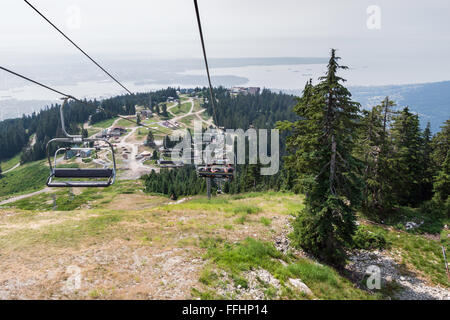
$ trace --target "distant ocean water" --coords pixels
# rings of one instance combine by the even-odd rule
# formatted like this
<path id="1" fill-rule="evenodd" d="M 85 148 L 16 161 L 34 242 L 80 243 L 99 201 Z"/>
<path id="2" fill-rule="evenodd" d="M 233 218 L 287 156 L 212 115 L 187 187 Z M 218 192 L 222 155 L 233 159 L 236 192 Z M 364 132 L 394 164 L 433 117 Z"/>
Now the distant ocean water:
<path id="1" fill-rule="evenodd" d="M 244 61 L 230 63 L 229 61 L 217 62 L 220 67 L 211 68 L 212 80 L 214 86 L 222 85 L 226 87 L 237 86 L 256 86 L 299 94 L 308 80 L 312 78 L 314 82 L 326 72 L 326 64 L 319 61 L 296 63 L 298 61 L 285 59 L 277 64 L 277 61 L 270 61 L 264 64 L 264 61 L 255 61 L 251 63 Z M 372 65 L 371 67 L 355 63 L 351 69 L 341 72 L 341 76 L 347 80 L 346 86 L 358 87 L 358 97 L 363 99 L 365 104 L 369 101 L 378 99 L 378 95 L 386 93 L 390 90 L 374 90 L 377 86 L 396 85 L 442 81 L 447 80 L 443 74 L 436 76 L 434 68 L 421 65 L 416 70 L 412 71 L 399 65 L 393 69 L 391 65 L 388 73 L 385 65 Z M 55 94 L 37 86 L 21 83 L 11 88 L 0 84 L 0 120 L 17 116 L 22 113 L 30 113 L 38 110 L 53 102 L 58 102 L 59 97 Z M 135 72 L 139 76 L 134 79 L 132 71 L 128 81 L 124 81 L 125 86 L 135 92 L 143 92 L 165 88 L 169 86 L 186 88 L 207 85 L 206 72 L 196 64 L 192 69 L 180 68 L 181 72 L 174 69 L 166 75 L 162 71 L 152 79 L 144 76 L 152 73 L 149 65 L 146 73 Z M 56 80 L 50 83 L 60 91 L 69 93 L 80 98 L 91 98 L 102 99 L 124 93 L 123 89 L 107 79 L 100 81 L 89 81 L 59 84 Z M 399 98 L 402 90 L 395 88 L 394 92 Z M 413 71 L 415 76 L 410 75 Z M 411 91 L 410 87 L 407 92 Z"/>

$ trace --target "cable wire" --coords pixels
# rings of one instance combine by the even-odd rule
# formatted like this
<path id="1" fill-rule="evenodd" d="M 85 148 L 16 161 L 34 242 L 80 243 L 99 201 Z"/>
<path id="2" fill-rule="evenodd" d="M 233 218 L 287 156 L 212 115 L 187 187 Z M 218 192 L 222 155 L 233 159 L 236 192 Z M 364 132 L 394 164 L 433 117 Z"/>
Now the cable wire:
<path id="1" fill-rule="evenodd" d="M 120 82 L 106 70 L 90 56 L 73 41 L 63 32 L 47 18 L 36 8 L 29 2 L 27 0 L 23 0 L 46 21 L 64 37 L 73 45 L 80 51 L 98 67 L 125 90 L 130 94 L 132 94 L 132 92 L 128 89 Z"/>
<path id="2" fill-rule="evenodd" d="M 207 74 L 209 86 L 209 89 L 211 101 L 213 108 L 213 114 L 215 123 L 218 125 L 216 113 L 215 103 L 215 99 L 214 98 L 210 75 L 208 63 L 205 46 L 204 40 L 201 23 L 197 0 L 194 0 L 194 4 L 196 13 L 197 21 L 200 35 L 203 53 Z"/>

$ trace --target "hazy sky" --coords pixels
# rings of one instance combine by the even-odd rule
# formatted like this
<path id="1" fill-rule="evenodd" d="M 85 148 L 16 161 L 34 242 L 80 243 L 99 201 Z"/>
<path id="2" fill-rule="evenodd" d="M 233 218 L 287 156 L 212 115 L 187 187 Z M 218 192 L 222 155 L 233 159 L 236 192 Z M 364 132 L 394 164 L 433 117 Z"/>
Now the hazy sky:
<path id="1" fill-rule="evenodd" d="M 350 85 L 381 85 L 418 83 L 450 80 L 450 0 L 410 1 L 406 0 L 198 0 L 209 58 L 274 57 L 327 57 L 331 48 L 337 48 L 344 64 L 352 68 L 344 75 Z M 28 0 L 34 5 L 92 56 L 124 81 L 147 81 L 135 69 L 141 70 L 143 60 L 161 65 L 155 60 L 163 58 L 202 58 L 201 49 L 193 4 L 193 0 Z M 0 0 L 0 64 L 35 78 L 60 87 L 69 74 L 79 81 L 95 81 L 108 78 L 53 29 L 22 0 Z M 310 73 L 292 66 L 278 72 L 262 69 L 238 69 L 212 70 L 213 81 L 215 76 L 239 76 L 249 79 L 249 85 L 289 89 L 302 88 Z M 10 75 L 0 73 L 0 96 L 20 97 L 10 86 L 18 81 Z M 92 88 L 96 95 L 116 94 L 121 92 Z M 26 88 L 21 88 L 28 99 L 38 99 L 38 95 Z M 91 94 L 83 87 L 68 90 L 82 96 Z M 156 78 L 154 67 L 147 67 L 146 71 Z M 320 70 L 311 72 L 314 79 L 324 72 Z M 166 70 L 160 70 L 159 78 L 164 78 Z M 2 85 L 9 90 L 1 93 Z M 53 77 L 47 76 L 46 71 L 52 72 Z M 175 75 L 167 74 L 168 81 Z M 122 88 L 112 85 L 117 91 Z M 197 74 L 204 75 L 204 69 Z"/>
<path id="2" fill-rule="evenodd" d="M 213 57 L 317 56 L 327 56 L 330 47 L 337 47 L 345 54 L 352 57 L 363 55 L 381 58 L 389 56 L 395 58 L 410 57 L 426 59 L 448 57 L 450 53 L 450 0 L 411 1 L 407 0 L 282 0 L 275 1 L 261 0 L 198 0 L 202 17 L 209 55 Z M 100 0 L 29 0 L 89 52 L 99 55 L 135 55 L 151 57 L 197 57 L 201 54 L 192 0 L 132 0 L 122 1 Z M 18 52 L 29 58 L 38 53 L 71 54 L 75 51 L 63 38 L 52 30 L 23 0 L 0 0 L 0 58 L 8 60 L 15 59 Z M 369 17 L 366 11 L 370 5 L 377 5 L 381 11 L 381 30 L 369 30 L 366 23 Z"/>

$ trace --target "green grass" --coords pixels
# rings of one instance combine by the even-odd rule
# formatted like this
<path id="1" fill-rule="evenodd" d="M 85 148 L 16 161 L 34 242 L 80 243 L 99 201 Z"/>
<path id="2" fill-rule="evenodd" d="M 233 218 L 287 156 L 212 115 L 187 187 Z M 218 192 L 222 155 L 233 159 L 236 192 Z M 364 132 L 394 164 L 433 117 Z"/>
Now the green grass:
<path id="1" fill-rule="evenodd" d="M 192 111 L 197 112 L 203 109 L 201 106 L 200 101 L 197 99 L 195 99 L 194 102 L 194 110 Z"/>
<path id="2" fill-rule="evenodd" d="M 170 111 L 176 115 L 179 115 L 188 113 L 191 108 L 191 103 L 187 102 L 185 103 L 180 104 L 182 105 L 177 105 L 177 106 L 172 108 Z"/>
<path id="3" fill-rule="evenodd" d="M 193 120 L 197 119 L 197 117 L 192 115 L 185 117 L 180 120 L 182 123 L 188 126 L 191 126 L 193 121 Z"/>
<path id="4" fill-rule="evenodd" d="M 152 165 L 156 165 L 156 160 L 146 160 L 142 163 L 145 165 L 152 166 Z"/>
<path id="5" fill-rule="evenodd" d="M 428 239 L 421 235 L 411 234 L 405 232 L 389 231 L 377 226 L 370 225 L 366 227 L 373 232 L 383 234 L 387 241 L 387 244 L 390 250 L 400 253 L 401 259 L 400 263 L 403 265 L 412 265 L 414 269 L 421 273 L 428 278 L 435 284 L 437 284 L 448 287 L 449 285 L 446 273 L 444 266 L 444 262 L 441 245 L 445 246 L 448 253 L 450 249 L 448 240 L 445 238 L 445 240 L 440 242 L 432 239 Z M 443 231 L 444 238 L 449 231 Z"/>
<path id="6" fill-rule="evenodd" d="M 12 250 L 16 248 L 23 248 L 28 246 L 49 244 L 65 248 L 69 246 L 78 246 L 81 240 L 88 238 L 95 238 L 97 242 L 102 238 L 112 237 L 112 232 L 109 232 L 110 228 L 114 226 L 122 220 L 123 216 L 118 213 L 113 213 L 97 211 L 97 215 L 92 216 L 81 219 L 71 219 L 72 213 L 67 213 L 67 220 L 57 224 L 51 224 L 35 229 L 30 228 L 22 229 L 12 232 L 0 238 L 0 248 L 8 248 Z M 16 219 L 26 219 L 31 213 L 26 213 L 17 216 Z M 47 219 L 47 217 L 42 217 L 39 219 Z"/>
<path id="7" fill-rule="evenodd" d="M 137 125 L 137 124 L 130 121 L 123 119 L 121 119 L 117 121 L 116 126 L 120 126 L 126 128 L 136 127 Z M 136 118 L 134 117 L 130 117 L 129 119 L 135 122 L 136 120 Z"/>
<path id="8" fill-rule="evenodd" d="M 369 220 L 379 222 L 383 219 L 383 224 L 389 225 L 401 230 L 416 234 L 422 234 L 426 233 L 433 234 L 439 234 L 445 225 L 450 223 L 450 215 L 448 205 L 446 208 L 445 204 L 441 204 L 434 201 L 426 201 L 419 208 L 403 207 L 397 207 L 386 213 L 383 218 L 373 214 L 367 213 L 365 215 Z M 405 226 L 406 222 L 414 222 L 421 225 L 418 227 L 407 231 Z"/>
<path id="9" fill-rule="evenodd" d="M 269 226 L 270 226 L 272 221 L 270 221 L 272 220 L 265 217 L 261 217 L 260 220 L 260 221 L 263 225 L 268 227 Z"/>
<path id="10" fill-rule="evenodd" d="M 84 205 L 88 205 L 92 208 L 101 208 L 112 200 L 116 195 L 123 194 L 132 194 L 137 192 L 142 189 L 142 186 L 131 181 L 117 181 L 114 185 L 104 189 L 96 188 L 83 188 L 80 194 L 74 195 L 67 189 L 60 189 L 53 193 L 44 193 L 16 201 L 7 205 L 9 207 L 14 207 L 22 210 L 37 211 L 48 211 L 52 210 L 61 211 L 70 211 L 78 209 Z"/>
<path id="11" fill-rule="evenodd" d="M 121 220 L 121 216 L 117 214 L 103 214 L 96 217 L 91 217 L 85 220 L 79 221 L 72 221 L 55 226 L 50 226 L 43 230 L 41 234 L 42 238 L 47 241 L 60 244 L 74 241 L 83 237 L 100 235 L 105 229 Z"/>
<path id="12" fill-rule="evenodd" d="M 0 197 L 7 196 L 20 193 L 31 192 L 39 190 L 45 187 L 45 183 L 49 174 L 49 170 L 44 161 L 36 162 L 24 165 L 4 175 L 0 180 Z"/>
<path id="13" fill-rule="evenodd" d="M 4 160 L 0 162 L 0 166 L 3 172 L 4 172 L 10 169 L 20 162 L 21 153 L 20 153 L 15 156 L 7 160 Z"/>
<path id="14" fill-rule="evenodd" d="M 281 282 L 281 298 L 301 299 L 306 295 L 294 291 L 288 284 L 289 278 L 300 278 L 311 290 L 315 297 L 322 299 L 372 299 L 381 297 L 359 289 L 348 280 L 340 275 L 330 267 L 318 264 L 308 259 L 298 259 L 286 256 L 276 250 L 272 243 L 259 241 L 252 238 L 248 238 L 241 242 L 232 244 L 219 239 L 208 238 L 201 241 L 201 246 L 207 248 L 206 258 L 209 262 L 201 274 L 199 281 L 208 287 L 206 291 L 194 290 L 193 295 L 202 298 L 210 298 L 214 299 L 221 298 L 211 293 L 220 285 L 220 278 L 214 268 L 226 271 L 236 287 L 239 285 L 244 288 L 248 285 L 243 272 L 262 268 L 269 272 Z M 274 298 L 275 290 L 268 285 L 265 289 L 266 298 Z"/>
<path id="15" fill-rule="evenodd" d="M 260 207 L 249 205 L 238 205 L 238 206 L 233 208 L 232 211 L 235 214 L 246 214 L 244 215 L 250 214 L 254 214 L 259 213 L 262 211 Z"/>
<path id="16" fill-rule="evenodd" d="M 88 131 L 88 137 L 90 137 L 100 132 L 102 130 L 98 129 L 91 128 L 87 129 Z"/>
<path id="17" fill-rule="evenodd" d="M 91 125 L 92 127 L 103 128 L 105 129 L 110 127 L 114 122 L 117 119 L 115 118 L 111 118 L 109 119 L 108 119 L 95 123 Z"/>
<path id="18" fill-rule="evenodd" d="M 103 196 L 98 189 L 90 188 L 86 188 L 81 194 L 75 195 L 71 194 L 69 190 L 62 190 L 51 194 L 49 193 L 42 194 L 17 201 L 7 205 L 9 206 L 24 210 L 46 211 L 54 209 L 60 211 L 71 211 L 80 208 L 82 205 L 87 204 L 92 201 L 102 199 Z"/>

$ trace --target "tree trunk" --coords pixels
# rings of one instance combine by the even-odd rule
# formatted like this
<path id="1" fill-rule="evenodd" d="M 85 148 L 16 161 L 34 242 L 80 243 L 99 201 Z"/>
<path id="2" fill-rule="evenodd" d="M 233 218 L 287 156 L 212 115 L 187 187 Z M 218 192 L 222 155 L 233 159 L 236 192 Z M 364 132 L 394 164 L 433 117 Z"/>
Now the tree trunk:
<path id="1" fill-rule="evenodd" d="M 330 170 L 330 190 L 333 195 L 335 195 L 335 190 L 334 185 L 336 170 L 336 143 L 334 133 L 331 137 L 331 151 Z"/>

